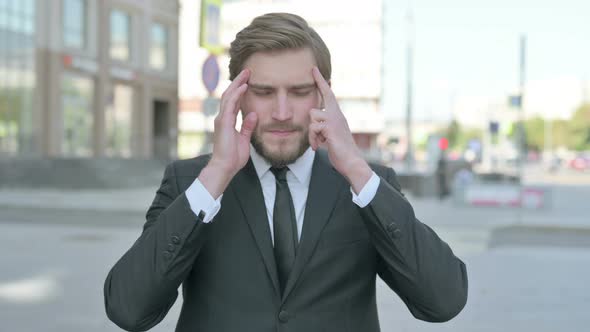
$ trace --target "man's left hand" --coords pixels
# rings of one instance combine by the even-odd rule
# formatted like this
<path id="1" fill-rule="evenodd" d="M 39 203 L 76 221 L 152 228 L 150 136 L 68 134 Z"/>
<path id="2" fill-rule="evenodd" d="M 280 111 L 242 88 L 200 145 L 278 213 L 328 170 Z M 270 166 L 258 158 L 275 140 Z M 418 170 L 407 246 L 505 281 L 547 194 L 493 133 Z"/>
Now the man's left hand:
<path id="1" fill-rule="evenodd" d="M 313 109 L 310 112 L 309 141 L 312 148 L 316 151 L 321 143 L 325 143 L 327 148 L 330 161 L 337 171 L 345 177 L 351 185 L 354 191 L 358 194 L 371 177 L 372 171 L 356 145 L 346 119 L 344 115 L 341 111 L 334 94 L 329 85 L 323 77 L 317 67 L 313 67 L 312 73 L 317 86 L 323 98 L 325 110 Z"/>

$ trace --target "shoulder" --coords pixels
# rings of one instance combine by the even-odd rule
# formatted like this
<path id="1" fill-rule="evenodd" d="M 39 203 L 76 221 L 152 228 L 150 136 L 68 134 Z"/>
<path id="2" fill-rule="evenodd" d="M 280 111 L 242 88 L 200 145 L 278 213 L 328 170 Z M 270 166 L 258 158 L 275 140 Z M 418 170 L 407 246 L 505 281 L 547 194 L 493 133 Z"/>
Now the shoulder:
<path id="1" fill-rule="evenodd" d="M 207 164 L 211 158 L 211 154 L 200 155 L 200 156 L 188 159 L 175 160 L 168 164 L 166 172 L 174 176 L 183 176 L 196 177 L 200 172 Z"/>
<path id="2" fill-rule="evenodd" d="M 378 163 L 370 162 L 369 165 L 374 172 L 378 175 L 384 178 L 386 178 L 390 177 L 395 174 L 395 173 L 392 168 L 383 165 Z"/>
<path id="3" fill-rule="evenodd" d="M 401 192 L 402 189 L 395 172 L 393 168 L 389 167 L 376 163 L 369 163 L 370 166 L 373 171 L 379 176 L 390 184 L 397 190 Z"/>
<path id="4" fill-rule="evenodd" d="M 367 163 L 375 173 L 382 178 L 387 179 L 395 178 L 395 171 L 390 167 L 378 163 L 372 162 Z M 333 168 L 334 168 L 329 159 L 327 150 L 323 149 L 319 149 L 315 152 L 323 162 L 329 164 Z"/>

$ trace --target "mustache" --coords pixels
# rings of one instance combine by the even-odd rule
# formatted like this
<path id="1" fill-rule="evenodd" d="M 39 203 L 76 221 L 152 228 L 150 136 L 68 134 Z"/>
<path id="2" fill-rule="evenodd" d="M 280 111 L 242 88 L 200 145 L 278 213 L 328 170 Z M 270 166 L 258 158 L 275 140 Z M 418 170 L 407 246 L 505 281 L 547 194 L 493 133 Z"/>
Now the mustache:
<path id="1" fill-rule="evenodd" d="M 302 131 L 304 130 L 303 126 L 291 124 L 285 123 L 287 124 L 269 124 L 263 125 L 259 127 L 259 130 L 264 131 Z"/>

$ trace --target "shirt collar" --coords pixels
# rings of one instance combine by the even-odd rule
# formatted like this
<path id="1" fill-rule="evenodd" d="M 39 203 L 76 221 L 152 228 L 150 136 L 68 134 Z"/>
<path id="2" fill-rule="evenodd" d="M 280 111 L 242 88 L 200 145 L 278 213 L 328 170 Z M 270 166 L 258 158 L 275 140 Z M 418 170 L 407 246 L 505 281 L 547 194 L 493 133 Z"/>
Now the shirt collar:
<path id="1" fill-rule="evenodd" d="M 310 146 L 293 164 L 286 165 L 300 183 L 309 184 L 313 163 L 315 156 L 315 152 Z M 250 155 L 257 174 L 260 180 L 268 172 L 271 166 L 265 159 L 256 152 L 252 145 L 250 145 Z"/>

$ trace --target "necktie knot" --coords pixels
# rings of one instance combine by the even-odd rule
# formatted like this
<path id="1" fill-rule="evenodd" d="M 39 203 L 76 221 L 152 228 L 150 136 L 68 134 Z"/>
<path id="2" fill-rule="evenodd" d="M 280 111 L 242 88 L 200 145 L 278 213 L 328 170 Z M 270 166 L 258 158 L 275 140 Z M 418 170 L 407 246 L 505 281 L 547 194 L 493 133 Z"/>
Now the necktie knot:
<path id="1" fill-rule="evenodd" d="M 281 168 L 274 167 L 269 168 L 274 175 L 277 181 L 281 182 L 285 182 L 286 180 L 286 174 L 289 169 L 288 167 L 279 167 Z"/>

